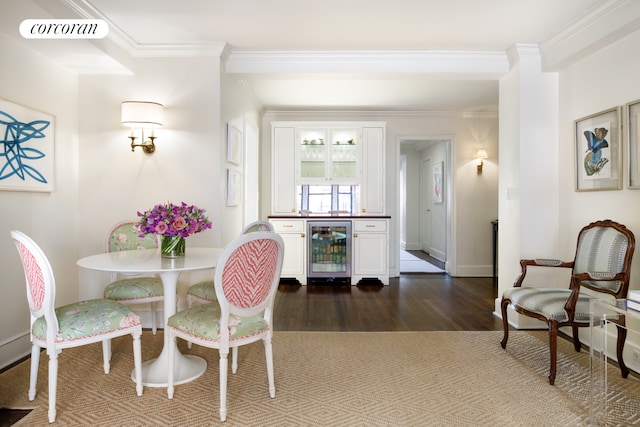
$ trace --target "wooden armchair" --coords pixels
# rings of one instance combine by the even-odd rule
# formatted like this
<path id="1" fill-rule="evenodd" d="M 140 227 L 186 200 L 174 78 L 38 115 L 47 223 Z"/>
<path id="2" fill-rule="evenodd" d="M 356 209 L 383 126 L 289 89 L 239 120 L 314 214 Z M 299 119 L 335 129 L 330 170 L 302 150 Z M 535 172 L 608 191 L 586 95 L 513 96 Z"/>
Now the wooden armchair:
<path id="1" fill-rule="evenodd" d="M 589 326 L 589 301 L 595 295 L 602 294 L 602 298 L 623 299 L 627 297 L 629 285 L 631 262 L 635 246 L 634 234 L 623 225 L 610 220 L 592 222 L 581 230 L 578 237 L 576 253 L 573 261 L 564 261 L 548 259 L 533 259 L 520 261 L 522 271 L 512 287 L 502 294 L 501 306 L 504 334 L 501 344 L 502 348 L 506 348 L 509 331 L 507 308 L 511 306 L 518 313 L 547 322 L 549 334 L 550 360 L 549 383 L 553 386 L 556 376 L 557 346 L 557 335 L 560 327 L 571 326 L 575 351 L 579 352 L 581 347 L 577 328 Z M 572 274 L 568 288 L 538 287 L 522 287 L 529 266 L 553 268 L 572 268 Z M 624 362 L 622 353 L 626 337 L 626 329 L 618 326 L 617 356 L 622 375 L 626 379 L 629 371 Z M 581 291 L 585 288 L 591 290 L 590 295 Z"/>

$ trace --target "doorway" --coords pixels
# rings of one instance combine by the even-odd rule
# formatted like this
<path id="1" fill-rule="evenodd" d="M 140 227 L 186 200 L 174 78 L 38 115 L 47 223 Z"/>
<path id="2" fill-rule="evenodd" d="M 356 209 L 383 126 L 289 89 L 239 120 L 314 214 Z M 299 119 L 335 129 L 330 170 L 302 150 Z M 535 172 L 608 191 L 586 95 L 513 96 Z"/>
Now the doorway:
<path id="1" fill-rule="evenodd" d="M 452 139 L 417 139 L 402 138 L 400 142 L 400 175 L 399 179 L 400 189 L 400 202 L 399 213 L 400 235 L 399 249 L 409 251 L 418 251 L 449 270 L 451 258 L 451 238 L 450 203 L 452 190 L 449 185 L 451 149 Z"/>

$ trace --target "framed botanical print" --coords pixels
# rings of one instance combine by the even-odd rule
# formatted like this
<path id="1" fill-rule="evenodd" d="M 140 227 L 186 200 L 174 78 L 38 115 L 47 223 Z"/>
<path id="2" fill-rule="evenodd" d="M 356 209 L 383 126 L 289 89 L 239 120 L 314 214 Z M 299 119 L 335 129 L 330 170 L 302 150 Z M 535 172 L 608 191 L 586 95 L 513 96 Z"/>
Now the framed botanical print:
<path id="1" fill-rule="evenodd" d="M 575 169 L 576 191 L 618 190 L 622 188 L 622 149 L 620 127 L 620 106 L 609 109 L 574 121 L 575 157 Z"/>

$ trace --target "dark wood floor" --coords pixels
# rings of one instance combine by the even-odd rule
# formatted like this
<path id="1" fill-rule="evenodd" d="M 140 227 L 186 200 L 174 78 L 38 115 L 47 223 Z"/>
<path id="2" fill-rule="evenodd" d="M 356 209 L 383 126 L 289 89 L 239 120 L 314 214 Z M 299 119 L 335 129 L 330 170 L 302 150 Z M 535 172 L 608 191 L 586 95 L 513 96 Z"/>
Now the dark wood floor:
<path id="1" fill-rule="evenodd" d="M 348 285 L 303 285 L 282 283 L 279 287 L 274 309 L 274 330 L 279 331 L 473 331 L 502 330 L 502 323 L 493 314 L 497 288 L 492 278 L 455 278 L 445 274 L 404 274 L 397 278 L 392 278 L 388 286 L 372 284 L 354 286 Z"/>

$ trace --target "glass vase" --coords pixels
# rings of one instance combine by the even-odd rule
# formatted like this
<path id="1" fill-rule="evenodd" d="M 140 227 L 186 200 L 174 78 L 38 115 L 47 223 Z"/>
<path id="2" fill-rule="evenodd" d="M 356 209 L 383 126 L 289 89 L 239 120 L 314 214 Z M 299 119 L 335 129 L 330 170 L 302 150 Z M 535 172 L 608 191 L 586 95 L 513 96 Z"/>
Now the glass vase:
<path id="1" fill-rule="evenodd" d="M 163 236 L 161 244 L 161 256 L 165 258 L 175 258 L 184 257 L 185 253 L 185 238 L 181 236 L 177 235 L 170 235 L 168 236 Z"/>

